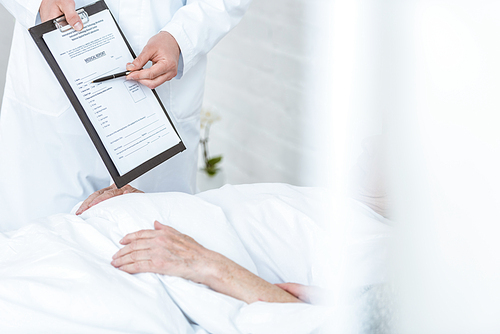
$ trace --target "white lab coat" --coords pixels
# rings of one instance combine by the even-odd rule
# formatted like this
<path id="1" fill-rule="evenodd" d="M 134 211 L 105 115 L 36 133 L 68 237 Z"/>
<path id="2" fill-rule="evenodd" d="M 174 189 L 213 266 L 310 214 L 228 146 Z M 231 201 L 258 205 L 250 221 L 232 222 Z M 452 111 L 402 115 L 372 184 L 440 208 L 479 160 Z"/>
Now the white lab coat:
<path id="1" fill-rule="evenodd" d="M 27 29 L 35 24 L 41 0 L 0 0 L 7 9 L 16 19 L 0 119 L 0 232 L 17 228 L 36 218 L 70 210 L 77 202 L 84 199 L 96 190 L 108 186 L 111 182 L 109 175 L 70 103 L 28 32 Z M 169 160 L 132 183 L 136 187 L 146 192 L 163 191 L 179 191 L 191 193 L 195 191 L 195 184 L 199 135 L 199 112 L 202 105 L 206 67 L 206 53 L 240 20 L 251 0 L 106 0 L 108 5 L 136 54 L 140 52 L 150 38 L 161 30 L 169 31 L 176 39 L 182 52 L 177 77 L 157 88 L 159 96 L 172 117 L 187 150 Z M 76 8 L 95 2 L 93 0 L 76 0 Z"/>

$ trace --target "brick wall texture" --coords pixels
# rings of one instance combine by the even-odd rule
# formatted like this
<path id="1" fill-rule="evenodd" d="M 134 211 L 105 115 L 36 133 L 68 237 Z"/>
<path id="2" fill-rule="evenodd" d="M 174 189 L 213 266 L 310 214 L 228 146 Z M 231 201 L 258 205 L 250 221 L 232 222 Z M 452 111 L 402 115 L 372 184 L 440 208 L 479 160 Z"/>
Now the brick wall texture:
<path id="1" fill-rule="evenodd" d="M 224 154 L 223 165 L 228 183 L 283 182 L 299 185 L 313 185 L 307 167 L 320 158 L 311 134 L 321 121 L 318 111 L 310 101 L 315 78 L 311 73 L 317 72 L 318 54 L 318 32 L 322 27 L 316 14 L 327 1 L 313 0 L 254 0 L 246 15 L 238 26 L 215 47 L 209 55 L 205 99 L 205 104 L 218 110 L 222 118 L 212 126 L 210 141 L 211 155 Z"/>

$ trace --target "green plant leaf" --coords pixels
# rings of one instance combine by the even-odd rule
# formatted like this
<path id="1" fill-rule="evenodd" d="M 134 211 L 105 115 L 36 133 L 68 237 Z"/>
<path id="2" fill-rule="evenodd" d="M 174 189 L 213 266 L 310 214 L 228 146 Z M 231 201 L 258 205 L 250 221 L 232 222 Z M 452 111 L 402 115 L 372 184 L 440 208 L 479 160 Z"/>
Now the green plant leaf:
<path id="1" fill-rule="evenodd" d="M 210 166 L 214 166 L 219 163 L 222 159 L 222 156 L 217 156 L 212 158 L 207 161 L 207 167 Z"/>
<path id="2" fill-rule="evenodd" d="M 202 169 L 211 177 L 215 176 L 220 169 L 219 168 L 212 167 L 208 168 Z"/>

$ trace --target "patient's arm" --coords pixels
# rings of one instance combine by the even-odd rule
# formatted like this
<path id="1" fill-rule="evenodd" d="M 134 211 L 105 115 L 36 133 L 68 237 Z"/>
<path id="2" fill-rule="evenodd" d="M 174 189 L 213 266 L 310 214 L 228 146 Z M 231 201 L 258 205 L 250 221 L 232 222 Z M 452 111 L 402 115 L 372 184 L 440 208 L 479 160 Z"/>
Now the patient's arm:
<path id="1" fill-rule="evenodd" d="M 91 207 L 103 201 L 113 197 L 129 193 L 143 193 L 143 192 L 129 185 L 125 185 L 125 186 L 119 189 L 114 184 L 108 187 L 97 191 L 92 194 L 85 200 L 77 211 L 75 215 L 79 215 Z"/>
<path id="2" fill-rule="evenodd" d="M 113 256 L 111 264 L 119 269 L 132 274 L 134 273 L 151 272 L 180 277 L 204 284 L 216 291 L 241 300 L 247 303 L 259 301 L 274 302 L 301 302 L 297 298 L 280 288 L 260 278 L 219 253 L 206 249 L 189 236 L 182 234 L 171 227 L 163 225 L 155 221 L 153 230 L 143 230 L 126 235 L 120 242 L 125 246 Z"/>

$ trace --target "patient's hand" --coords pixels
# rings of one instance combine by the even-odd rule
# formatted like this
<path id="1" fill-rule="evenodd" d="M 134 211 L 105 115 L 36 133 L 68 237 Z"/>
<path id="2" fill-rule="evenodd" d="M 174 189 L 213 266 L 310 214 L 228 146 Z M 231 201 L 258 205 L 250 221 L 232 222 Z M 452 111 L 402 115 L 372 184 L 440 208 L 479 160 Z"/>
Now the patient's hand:
<path id="1" fill-rule="evenodd" d="M 105 200 L 121 195 L 129 193 L 143 193 L 143 192 L 129 185 L 127 185 L 119 189 L 114 184 L 108 187 L 97 191 L 92 194 L 85 200 L 77 211 L 75 215 L 79 215 L 91 207 Z"/>
<path id="2" fill-rule="evenodd" d="M 143 230 L 126 235 L 120 242 L 124 247 L 114 255 L 111 264 L 117 268 L 131 274 L 149 272 L 182 277 L 208 286 L 214 290 L 249 303 L 257 301 L 278 302 L 301 302 L 290 294 L 276 286 L 267 282 L 220 254 L 207 249 L 190 237 L 179 232 L 173 228 L 155 221 L 153 230 Z"/>
<path id="3" fill-rule="evenodd" d="M 200 283 L 203 281 L 202 277 L 207 264 L 213 261 L 211 252 L 199 244 L 192 238 L 179 232 L 171 227 L 161 224 L 157 221 L 154 222 L 155 230 L 143 230 L 126 235 L 120 242 L 124 247 L 114 255 L 111 264 L 119 269 L 132 274 L 136 273 L 149 272 L 182 277 Z"/>

